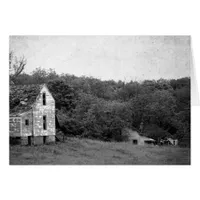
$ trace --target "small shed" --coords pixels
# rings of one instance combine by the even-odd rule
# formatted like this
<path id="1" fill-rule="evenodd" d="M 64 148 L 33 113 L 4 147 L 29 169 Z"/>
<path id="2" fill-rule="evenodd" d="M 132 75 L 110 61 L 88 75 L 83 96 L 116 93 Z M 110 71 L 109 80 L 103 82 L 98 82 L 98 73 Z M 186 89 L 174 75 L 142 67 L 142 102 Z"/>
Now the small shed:
<path id="1" fill-rule="evenodd" d="M 169 141 L 169 144 L 175 146 L 179 145 L 178 144 L 178 139 L 168 138 L 167 137 L 167 141 Z"/>
<path id="2" fill-rule="evenodd" d="M 130 142 L 136 145 L 152 145 L 153 143 L 153 145 L 157 142 L 153 139 L 148 137 L 142 136 L 143 135 L 139 134 L 139 131 L 126 128 L 127 129 L 122 130 L 125 131 L 129 136 L 129 142 Z"/>

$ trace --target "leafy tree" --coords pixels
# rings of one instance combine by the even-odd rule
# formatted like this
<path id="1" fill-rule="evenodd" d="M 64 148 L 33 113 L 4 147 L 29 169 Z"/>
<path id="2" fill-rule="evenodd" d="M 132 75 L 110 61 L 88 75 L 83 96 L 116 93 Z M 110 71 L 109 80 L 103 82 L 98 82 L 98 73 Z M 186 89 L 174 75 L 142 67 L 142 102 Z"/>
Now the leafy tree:
<path id="1" fill-rule="evenodd" d="M 138 128 L 142 120 L 145 126 L 149 126 L 148 132 L 152 134 L 152 137 L 160 137 L 169 134 L 181 140 L 184 138 L 189 144 L 190 136 L 190 78 L 185 78 L 169 80 L 162 79 L 158 80 L 146 80 L 142 82 L 131 81 L 126 83 L 122 81 L 116 82 L 112 80 L 108 81 L 104 81 L 91 77 L 78 77 L 68 74 L 63 74 L 59 75 L 52 69 L 47 70 L 40 68 L 36 68 L 30 75 L 16 70 L 15 84 L 30 84 L 47 83 L 49 89 L 52 93 L 56 101 L 56 111 L 65 133 L 77 136 L 95 138 L 103 140 L 112 140 L 119 141 L 126 140 L 127 136 L 122 134 L 122 129 L 128 127 L 132 128 L 134 127 Z M 15 60 L 12 52 L 9 56 L 9 64 L 10 68 L 14 66 Z M 20 70 L 25 67 L 19 67 Z M 19 64 L 19 66 L 24 66 Z"/>
<path id="2" fill-rule="evenodd" d="M 127 101 L 134 97 L 138 95 L 140 91 L 140 86 L 138 82 L 132 82 L 125 84 L 125 82 L 122 86 L 122 87 L 119 88 L 121 89 L 118 89 L 117 93 L 117 97 L 120 99 L 124 101 Z"/>
<path id="3" fill-rule="evenodd" d="M 145 124 L 156 124 L 161 127 L 165 127 L 166 123 L 174 116 L 175 106 L 175 100 L 172 94 L 168 91 L 162 90 L 158 90 L 151 94 L 142 94 L 137 97 L 133 98 L 130 102 L 130 104 L 132 112 L 132 125 L 138 128 L 141 121 L 144 121 Z"/>
<path id="4" fill-rule="evenodd" d="M 159 142 L 160 139 L 163 139 L 167 137 L 172 137 L 172 135 L 166 130 L 165 130 L 157 125 L 155 124 L 147 124 L 145 127 L 144 131 L 144 135 L 148 137 L 152 138 Z"/>
<path id="5" fill-rule="evenodd" d="M 77 98 L 75 90 L 64 81 L 59 79 L 55 80 L 53 80 L 48 82 L 47 85 L 51 93 L 52 93 L 56 103 L 56 108 L 59 109 L 66 110 L 64 111 L 69 112 L 75 107 L 76 103 L 76 98 Z"/>
<path id="6" fill-rule="evenodd" d="M 125 135 L 123 135 L 122 130 L 123 128 L 132 126 L 131 125 L 131 113 L 129 108 L 127 104 L 120 103 L 115 101 L 111 102 L 107 102 L 102 100 L 100 100 L 90 108 L 85 116 L 84 123 L 85 130 L 84 134 L 86 135 L 105 140 L 109 140 L 122 141 L 126 139 Z"/>
<path id="7" fill-rule="evenodd" d="M 152 94 L 151 98 L 151 102 L 148 106 L 147 108 L 151 116 L 151 119 L 155 122 L 161 126 L 163 126 L 165 122 L 169 120 L 174 114 L 175 110 L 176 102 L 174 98 L 170 92 L 166 90 L 161 90 L 163 91 L 157 91 Z"/>
<path id="8" fill-rule="evenodd" d="M 168 91 L 172 90 L 172 88 L 169 81 L 164 79 L 159 79 L 156 83 L 156 88 L 159 90 L 168 90 Z"/>

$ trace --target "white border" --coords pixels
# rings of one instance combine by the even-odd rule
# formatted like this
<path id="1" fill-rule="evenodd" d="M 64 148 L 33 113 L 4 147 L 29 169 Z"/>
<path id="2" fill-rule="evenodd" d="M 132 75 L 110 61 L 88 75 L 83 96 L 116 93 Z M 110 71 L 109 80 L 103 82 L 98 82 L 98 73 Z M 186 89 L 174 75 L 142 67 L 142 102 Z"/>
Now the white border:
<path id="1" fill-rule="evenodd" d="M 199 8 L 198 1 L 171 0 L 165 1 L 158 1 L 158 0 L 146 1 L 142 0 L 138 1 L 111 1 L 107 0 L 95 1 L 97 0 L 73 1 L 27 1 L 23 0 L 13 1 L 7 0 L 0 4 L 2 9 L 0 13 L 1 25 L 1 40 L 0 44 L 1 52 L 1 87 L 3 92 L 1 94 L 1 138 L 0 153 L 1 151 L 0 175 L 1 199 L 49 199 L 120 199 L 194 199 L 199 199 L 200 162 L 199 155 L 199 143 L 200 139 L 199 128 L 199 107 L 192 107 L 192 166 L 94 166 L 69 166 L 57 167 L 53 166 L 45 167 L 34 166 L 24 167 L 9 166 L 8 132 L 8 88 L 6 82 L 8 86 L 8 54 L 9 48 L 8 43 L 9 35 L 75 35 L 103 35 L 107 34 L 112 35 L 191 35 L 193 43 L 193 54 L 195 61 L 197 82 L 200 84 L 199 54 L 200 50 L 199 13 Z"/>

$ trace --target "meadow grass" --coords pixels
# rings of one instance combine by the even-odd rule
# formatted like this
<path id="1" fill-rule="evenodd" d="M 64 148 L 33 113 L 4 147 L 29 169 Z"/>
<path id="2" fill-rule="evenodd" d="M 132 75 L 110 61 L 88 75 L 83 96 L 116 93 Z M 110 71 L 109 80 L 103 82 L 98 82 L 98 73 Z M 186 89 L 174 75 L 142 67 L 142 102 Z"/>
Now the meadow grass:
<path id="1" fill-rule="evenodd" d="M 190 165 L 190 149 L 171 146 L 140 146 L 125 142 L 106 142 L 94 140 L 86 139 L 71 138 L 67 138 L 65 142 L 62 143 L 60 142 L 54 144 L 35 146 L 22 146 L 18 145 L 10 146 L 10 164 L 13 165 L 78 165 L 76 164 L 82 165 L 86 164 L 87 165 Z"/>

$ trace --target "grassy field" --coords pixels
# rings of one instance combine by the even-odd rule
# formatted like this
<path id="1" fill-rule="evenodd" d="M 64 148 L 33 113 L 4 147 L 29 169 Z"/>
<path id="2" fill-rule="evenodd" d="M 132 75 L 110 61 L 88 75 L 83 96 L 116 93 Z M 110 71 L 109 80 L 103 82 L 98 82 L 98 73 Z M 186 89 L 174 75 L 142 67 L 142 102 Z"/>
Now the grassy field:
<path id="1" fill-rule="evenodd" d="M 190 148 L 184 148 L 168 146 L 135 146 L 129 143 L 102 142 L 100 141 L 85 139 L 69 138 L 63 143 L 58 143 L 49 145 L 35 146 L 19 146 L 21 145 L 10 146 L 10 165 L 61 165 L 65 164 L 76 165 L 85 165 L 83 164 L 92 165 L 111 165 L 115 164 L 122 165 L 124 164 L 129 165 L 175 165 L 186 165 L 190 164 Z"/>

